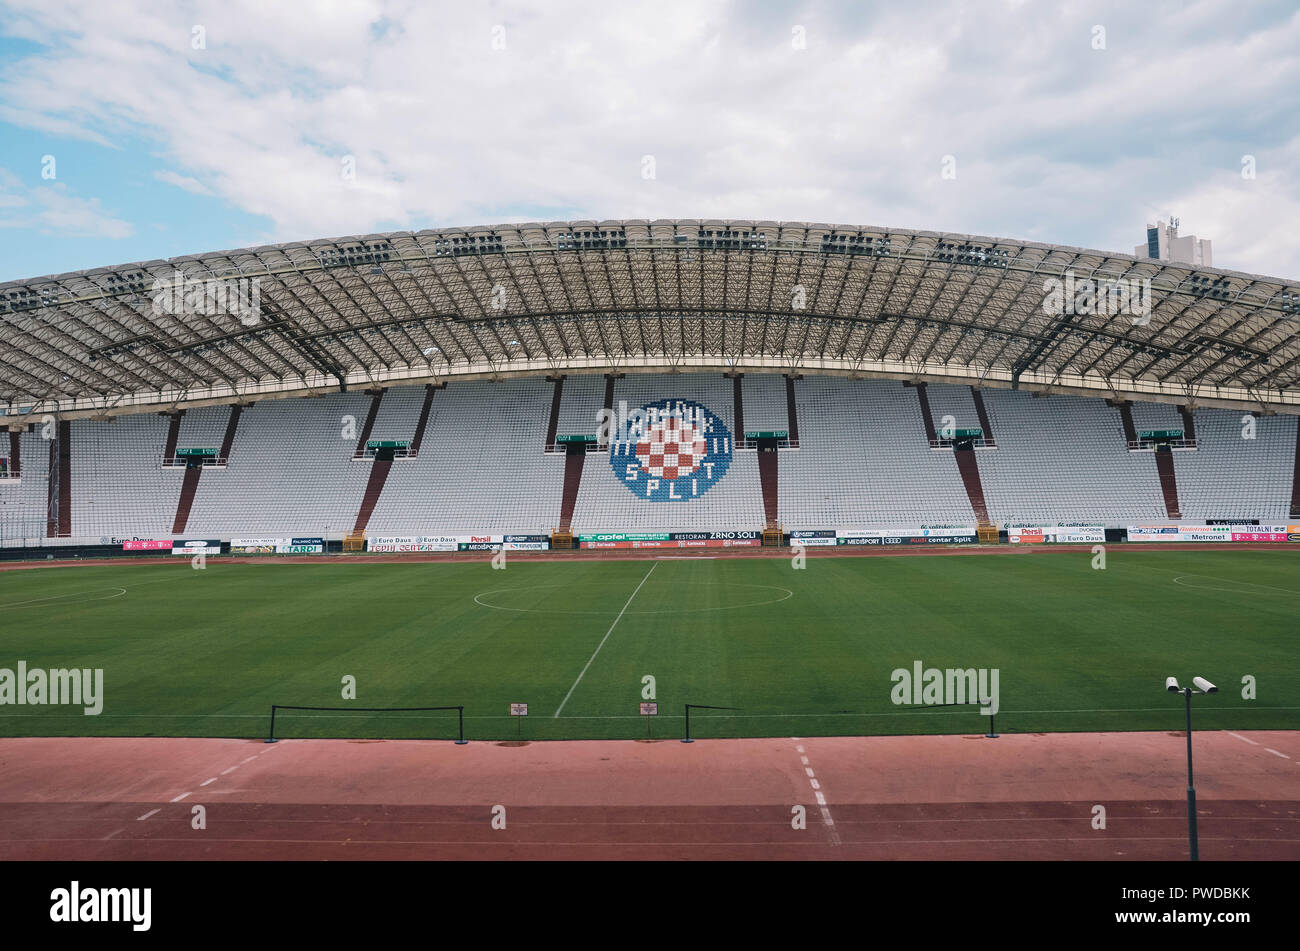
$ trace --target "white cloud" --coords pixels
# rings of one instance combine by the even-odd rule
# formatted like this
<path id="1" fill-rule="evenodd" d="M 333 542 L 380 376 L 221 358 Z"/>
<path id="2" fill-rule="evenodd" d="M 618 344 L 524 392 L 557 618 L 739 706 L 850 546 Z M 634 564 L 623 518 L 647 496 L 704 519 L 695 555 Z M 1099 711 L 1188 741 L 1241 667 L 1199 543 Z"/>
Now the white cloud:
<path id="1" fill-rule="evenodd" d="M 1217 264 L 1249 271 L 1300 274 L 1300 243 L 1288 239 L 1300 190 L 1283 143 L 1300 111 L 1300 11 L 1259 19 L 1229 2 L 1094 5 L 1086 10 L 1031 4 L 805 6 L 786 11 L 716 0 L 608 4 L 552 2 L 539 6 L 373 2 L 300 8 L 249 0 L 196 2 L 169 12 L 144 4 L 133 15 L 90 0 L 31 0 L 18 5 L 13 31 L 53 41 L 52 52 L 16 63 L 0 85 L 0 115 L 46 130 L 74 128 L 84 137 L 123 143 L 145 133 L 175 169 L 157 177 L 202 195 L 202 189 L 273 222 L 268 241 L 440 224 L 470 224 L 531 217 L 535 208 L 581 217 L 761 217 L 974 232 L 1127 250 L 1140 241 L 1146 220 L 1170 206 L 1193 232 L 1213 238 Z M 1241 195 L 1225 182 L 1245 151 L 1280 162 Z M 957 180 L 940 180 L 939 162 L 949 153 L 957 159 Z M 1094 23 L 1107 27 L 1107 49 L 1090 48 Z M 206 28 L 206 50 L 189 47 L 194 23 Z M 656 179 L 641 179 L 644 154 L 656 159 Z M 806 29 L 807 49 L 792 48 L 791 27 Z M 355 156 L 356 180 L 341 176 L 343 156 Z M 504 26 L 505 49 L 491 48 L 497 25 Z"/>
<path id="2" fill-rule="evenodd" d="M 195 178 L 181 175 L 171 170 L 156 171 L 154 177 L 158 180 L 194 194 L 209 196 L 213 194 L 212 190 L 205 186 Z"/>
<path id="3" fill-rule="evenodd" d="M 134 234 L 134 227 L 128 222 L 108 214 L 102 207 L 99 199 L 76 197 L 63 183 L 53 182 L 36 186 L 25 186 L 21 179 L 8 170 L 0 167 L 0 228 L 31 229 L 61 237 L 78 238 L 126 238 Z"/>

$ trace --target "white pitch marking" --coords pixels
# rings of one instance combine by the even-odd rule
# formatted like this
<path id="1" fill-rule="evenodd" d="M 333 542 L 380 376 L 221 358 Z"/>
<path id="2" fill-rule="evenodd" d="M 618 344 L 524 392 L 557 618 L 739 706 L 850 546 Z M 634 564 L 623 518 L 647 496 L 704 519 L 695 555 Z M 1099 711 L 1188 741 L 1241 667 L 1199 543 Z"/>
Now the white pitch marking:
<path id="1" fill-rule="evenodd" d="M 557 719 L 567 702 L 607 640 L 641 588 L 657 566 L 658 562 L 656 560 L 631 595 L 580 673 L 553 716 Z"/>
<path id="2" fill-rule="evenodd" d="M 138 817 L 137 821 L 142 821 L 146 820 L 160 811 L 159 807 L 154 809 L 139 817 Z"/>
<path id="3" fill-rule="evenodd" d="M 186 792 L 172 799 L 170 802 L 174 803 L 179 801 L 187 797 L 192 794 L 190 792 Z"/>
<path id="4" fill-rule="evenodd" d="M 217 781 L 217 777 L 213 777 L 199 784 L 201 788 L 204 787 L 216 781 Z"/>
<path id="5" fill-rule="evenodd" d="M 229 768 L 223 771 L 222 771 L 221 775 L 226 775 L 234 771 L 239 768 L 238 765 Z"/>
<path id="6" fill-rule="evenodd" d="M 254 754 L 241 762 L 241 765 L 250 761 L 257 758 L 257 754 Z"/>
<path id="7" fill-rule="evenodd" d="M 1230 731 L 1225 731 L 1229 735 L 1237 738 L 1252 745 L 1259 745 L 1257 742 L 1250 739 L 1234 732 Z"/>
<path id="8" fill-rule="evenodd" d="M 1287 755 L 1271 748 L 1265 748 L 1266 751 L 1272 753 L 1272 754 L 1285 759 L 1289 759 L 1291 758 Z"/>

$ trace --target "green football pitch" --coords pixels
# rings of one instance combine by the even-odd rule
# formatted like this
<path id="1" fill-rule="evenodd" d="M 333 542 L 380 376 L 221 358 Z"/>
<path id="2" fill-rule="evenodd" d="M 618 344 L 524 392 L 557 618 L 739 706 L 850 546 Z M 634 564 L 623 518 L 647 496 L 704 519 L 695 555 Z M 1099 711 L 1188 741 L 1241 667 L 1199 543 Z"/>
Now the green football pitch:
<path id="1" fill-rule="evenodd" d="M 998 732 L 1173 730 L 1183 727 L 1182 700 L 1165 692 L 1164 677 L 1202 675 L 1220 686 L 1220 694 L 1196 702 L 1197 729 L 1299 729 L 1300 721 L 1300 551 L 1160 552 L 1109 547 L 1105 570 L 1094 569 L 1090 548 L 1074 553 L 819 558 L 813 550 L 803 571 L 784 559 L 529 562 L 521 555 L 501 571 L 476 563 L 376 563 L 324 560 L 317 564 L 187 562 L 0 572 L 0 670 L 103 668 L 103 708 L 97 717 L 66 706 L 0 704 L 0 735 L 266 736 L 271 704 L 354 708 L 340 711 L 280 711 L 276 731 L 282 737 L 453 738 L 457 713 L 366 713 L 355 708 L 463 705 L 469 740 L 680 737 L 684 703 L 738 708 L 692 713 L 692 734 L 702 737 L 939 733 L 983 733 L 988 725 L 975 706 L 895 705 L 894 669 L 998 669 Z M 638 715 L 651 676 L 658 717 Z M 508 714 L 511 702 L 530 705 L 522 723 Z M 355 678 L 355 699 L 344 699 L 344 678 Z M 1254 678 L 1254 700 L 1243 696 L 1243 678 Z"/>

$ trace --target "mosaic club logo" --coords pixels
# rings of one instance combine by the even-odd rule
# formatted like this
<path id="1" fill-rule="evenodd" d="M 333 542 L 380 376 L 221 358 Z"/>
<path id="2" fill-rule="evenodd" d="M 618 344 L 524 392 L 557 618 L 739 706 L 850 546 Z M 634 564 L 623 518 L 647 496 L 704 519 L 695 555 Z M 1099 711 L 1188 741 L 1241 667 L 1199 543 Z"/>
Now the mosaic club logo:
<path id="1" fill-rule="evenodd" d="M 693 401 L 666 399 L 643 406 L 627 414 L 611 442 L 610 463 L 617 477 L 637 496 L 653 502 L 688 501 L 700 497 L 721 480 L 730 467 L 733 450 L 731 434 L 721 419 L 701 404 Z"/>

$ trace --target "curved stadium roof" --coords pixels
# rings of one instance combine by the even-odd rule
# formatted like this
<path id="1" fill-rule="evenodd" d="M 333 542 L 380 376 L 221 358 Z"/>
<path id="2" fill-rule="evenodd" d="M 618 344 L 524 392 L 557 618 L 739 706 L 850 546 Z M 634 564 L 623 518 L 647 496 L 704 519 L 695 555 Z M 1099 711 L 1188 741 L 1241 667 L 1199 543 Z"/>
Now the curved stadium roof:
<path id="1" fill-rule="evenodd" d="M 660 220 L 516 224 L 350 237 L 211 253 L 0 284 L 0 412 L 105 415 L 407 382 L 569 372 L 712 369 L 930 379 L 1300 413 L 1300 282 L 1083 249 L 979 236 L 838 225 L 761 221 Z M 1044 304 L 1048 282 L 1071 276 L 1078 282 L 1150 281 L 1150 315 L 1068 313 Z M 256 289 L 256 311 L 184 307 L 162 289 L 184 282 L 249 280 Z"/>

